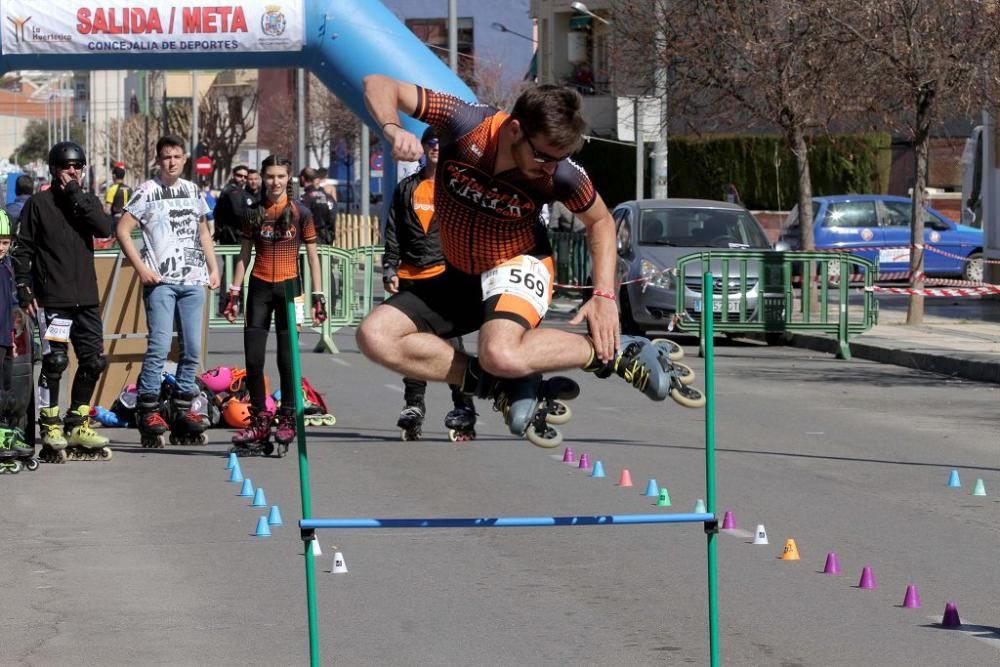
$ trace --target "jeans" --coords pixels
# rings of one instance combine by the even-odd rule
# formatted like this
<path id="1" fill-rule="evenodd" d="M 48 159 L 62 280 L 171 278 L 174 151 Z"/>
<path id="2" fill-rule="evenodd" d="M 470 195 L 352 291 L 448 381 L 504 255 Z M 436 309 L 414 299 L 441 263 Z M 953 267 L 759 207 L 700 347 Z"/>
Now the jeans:
<path id="1" fill-rule="evenodd" d="M 180 356 L 176 374 L 179 391 L 186 393 L 198 393 L 195 377 L 200 361 L 203 315 L 206 296 L 204 285 L 191 285 L 158 284 L 144 287 L 143 292 L 148 331 L 148 344 L 138 382 L 138 395 L 160 395 L 163 368 L 170 348 L 175 324 L 179 335 Z"/>

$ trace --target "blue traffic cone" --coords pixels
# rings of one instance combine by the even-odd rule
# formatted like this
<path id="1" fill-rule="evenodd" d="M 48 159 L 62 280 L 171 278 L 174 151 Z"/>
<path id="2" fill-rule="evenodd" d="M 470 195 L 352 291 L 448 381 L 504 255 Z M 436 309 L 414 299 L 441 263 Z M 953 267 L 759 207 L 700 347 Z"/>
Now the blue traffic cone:
<path id="1" fill-rule="evenodd" d="M 241 470 L 238 464 L 232 468 L 230 473 L 229 482 L 233 482 L 237 483 L 245 481 L 244 480 Z"/>
<path id="2" fill-rule="evenodd" d="M 231 452 L 228 457 L 227 469 L 232 469 L 238 466 L 238 458 L 235 452 Z"/>
<path id="3" fill-rule="evenodd" d="M 239 496 L 244 497 L 252 497 L 254 494 L 254 488 L 252 482 L 250 478 L 246 478 L 243 483 Z"/>
<path id="4" fill-rule="evenodd" d="M 272 526 L 279 526 L 283 525 L 281 513 L 279 507 L 275 505 L 271 507 L 268 517 L 268 524 Z"/>
<path id="5" fill-rule="evenodd" d="M 593 467 L 592 475 L 591 476 L 595 478 L 602 478 L 606 477 L 603 466 L 601 461 L 596 461 Z"/>
<path id="6" fill-rule="evenodd" d="M 267 503 L 263 488 L 259 486 L 254 493 L 251 507 L 267 507 Z"/>
<path id="7" fill-rule="evenodd" d="M 961 486 L 958 470 L 953 469 L 950 474 L 947 486 L 951 488 L 960 488 Z"/>
<path id="8" fill-rule="evenodd" d="M 256 528 L 255 537 L 262 537 L 271 536 L 271 532 L 268 523 L 267 518 L 263 516 L 260 516 Z"/>
<path id="9" fill-rule="evenodd" d="M 657 497 L 659 494 L 657 483 L 655 479 L 649 479 L 646 490 L 644 495 L 653 497 Z"/>

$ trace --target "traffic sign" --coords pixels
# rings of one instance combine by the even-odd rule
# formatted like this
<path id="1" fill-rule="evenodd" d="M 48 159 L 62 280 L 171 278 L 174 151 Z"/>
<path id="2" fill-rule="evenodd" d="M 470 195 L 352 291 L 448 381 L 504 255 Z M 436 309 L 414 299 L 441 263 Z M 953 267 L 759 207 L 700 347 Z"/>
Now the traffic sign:
<path id="1" fill-rule="evenodd" d="M 207 175 L 211 174 L 213 167 L 212 159 L 206 156 L 202 156 L 195 160 L 194 165 L 195 172 L 199 175 Z"/>

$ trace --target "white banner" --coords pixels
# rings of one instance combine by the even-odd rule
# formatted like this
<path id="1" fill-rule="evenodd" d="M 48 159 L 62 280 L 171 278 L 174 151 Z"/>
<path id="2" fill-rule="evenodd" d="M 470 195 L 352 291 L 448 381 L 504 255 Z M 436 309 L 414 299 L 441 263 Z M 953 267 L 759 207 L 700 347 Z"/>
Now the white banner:
<path id="1" fill-rule="evenodd" d="M 243 0 L 237 4 L 185 2 L 169 2 L 165 0 L 107 0 L 100 2 L 60 2 L 39 4 L 25 0 L 0 0 L 0 11 L 3 15 L 3 52 L 8 54 L 149 53 L 181 53 L 256 52 L 301 50 L 304 44 L 305 26 L 304 0 Z"/>

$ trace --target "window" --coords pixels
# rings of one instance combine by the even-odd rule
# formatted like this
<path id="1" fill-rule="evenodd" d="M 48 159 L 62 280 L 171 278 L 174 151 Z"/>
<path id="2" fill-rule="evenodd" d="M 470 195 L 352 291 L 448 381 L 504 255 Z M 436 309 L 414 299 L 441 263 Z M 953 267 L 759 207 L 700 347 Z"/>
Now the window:
<path id="1" fill-rule="evenodd" d="M 437 54 L 446 65 L 448 61 L 448 31 L 447 18 L 432 18 L 430 19 L 406 19 L 405 24 L 417 37 Z M 458 29 L 457 43 L 459 76 L 475 91 L 474 42 L 473 18 L 457 18 Z"/>
<path id="2" fill-rule="evenodd" d="M 614 217 L 618 224 L 617 238 L 619 247 L 623 252 L 627 253 L 631 252 L 631 235 L 630 216 L 627 209 L 620 209 L 614 213 Z"/>
<path id="3" fill-rule="evenodd" d="M 912 204 L 909 202 L 897 202 L 885 201 L 883 204 L 885 208 L 885 222 L 886 226 L 910 228 L 912 216 Z M 938 220 L 924 208 L 923 218 L 924 224 L 928 226 Z"/>
<path id="4" fill-rule="evenodd" d="M 874 202 L 839 202 L 830 204 L 823 222 L 824 228 L 839 227 L 860 228 L 877 226 L 877 218 Z"/>

